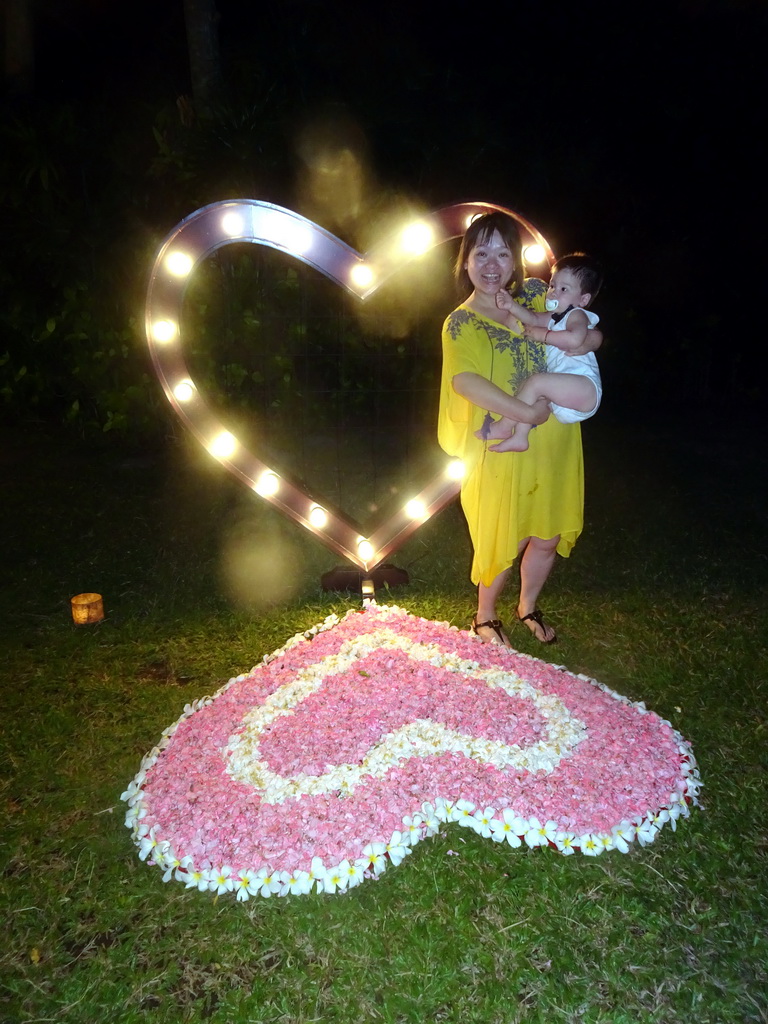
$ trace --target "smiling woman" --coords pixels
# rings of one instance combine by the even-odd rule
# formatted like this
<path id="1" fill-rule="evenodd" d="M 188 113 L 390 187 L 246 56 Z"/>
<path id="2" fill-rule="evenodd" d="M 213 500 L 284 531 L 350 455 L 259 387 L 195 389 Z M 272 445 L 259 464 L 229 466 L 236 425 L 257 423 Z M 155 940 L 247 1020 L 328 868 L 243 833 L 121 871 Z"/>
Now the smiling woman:
<path id="1" fill-rule="evenodd" d="M 443 332 L 443 362 L 438 439 L 445 451 L 462 459 L 467 469 L 460 494 L 474 550 L 472 581 L 478 585 L 478 606 L 472 629 L 486 642 L 510 645 L 497 612 L 497 604 L 514 560 L 520 556 L 520 591 L 516 614 L 541 642 L 550 643 L 557 639 L 554 630 L 545 623 L 535 604 L 558 553 L 568 556 L 583 526 L 583 461 L 578 424 L 563 425 L 550 417 L 546 402 L 527 407 L 513 396 L 523 382 L 534 373 L 546 371 L 545 347 L 510 330 L 495 295 L 505 288 L 519 304 L 536 311 L 544 311 L 546 286 L 538 279 L 523 280 L 520 237 L 514 220 L 502 213 L 491 213 L 472 222 L 464 236 L 455 268 L 460 292 L 470 295 L 446 320 Z M 538 425 L 527 452 L 489 454 L 487 442 L 476 436 L 489 421 L 491 413 Z"/>

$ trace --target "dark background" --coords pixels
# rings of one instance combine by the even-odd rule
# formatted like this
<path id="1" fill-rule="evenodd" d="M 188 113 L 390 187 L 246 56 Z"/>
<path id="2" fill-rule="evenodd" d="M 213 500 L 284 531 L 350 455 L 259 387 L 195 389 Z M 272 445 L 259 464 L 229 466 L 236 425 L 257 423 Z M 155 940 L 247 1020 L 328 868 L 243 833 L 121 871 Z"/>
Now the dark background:
<path id="1" fill-rule="evenodd" d="M 607 414 L 750 417 L 763 397 L 751 365 L 758 343 L 751 306 L 763 225 L 766 5 L 762 2 L 572 5 L 465 6 L 456 18 L 437 5 L 394 2 L 373 6 L 293 0 L 267 5 L 217 0 L 222 84 L 210 117 L 192 96 L 183 0 L 137 0 L 124 6 L 101 0 L 42 1 L 35 5 L 35 83 L 25 90 L 7 79 L 3 111 L 2 191 L 7 217 L 2 276 L 9 302 L 1 321 L 5 415 L 65 419 L 82 432 L 122 423 L 117 393 L 139 385 L 146 359 L 137 347 L 147 269 L 159 241 L 180 219 L 202 204 L 238 194 L 277 202 L 314 217 L 361 249 L 378 221 L 405 204 L 435 205 L 480 198 L 514 208 L 539 226 L 557 253 L 584 248 L 603 258 L 607 282 L 596 306 L 603 319 Z M 345 152 L 353 153 L 360 191 L 354 213 L 333 212 L 307 190 L 313 169 Z M 100 378 L 85 356 L 95 346 L 105 353 L 127 345 L 133 354 Z M 58 381 L 51 395 L 43 382 L 46 372 Z M 66 383 L 68 373 L 81 381 L 77 394 Z"/>

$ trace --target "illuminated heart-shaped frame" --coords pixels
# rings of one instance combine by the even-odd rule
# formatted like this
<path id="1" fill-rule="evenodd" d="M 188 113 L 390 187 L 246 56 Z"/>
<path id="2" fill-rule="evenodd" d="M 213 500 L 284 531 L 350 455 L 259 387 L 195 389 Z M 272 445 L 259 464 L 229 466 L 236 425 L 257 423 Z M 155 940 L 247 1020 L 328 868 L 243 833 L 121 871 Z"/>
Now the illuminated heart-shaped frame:
<path id="1" fill-rule="evenodd" d="M 553 262 L 553 251 L 536 228 L 514 211 L 492 204 L 473 202 L 454 205 L 426 214 L 363 255 L 305 217 L 276 205 L 249 199 L 216 202 L 193 213 L 171 231 L 160 248 L 152 270 L 146 305 L 146 333 L 153 364 L 167 397 L 180 419 L 216 459 L 238 478 L 289 517 L 317 536 L 327 547 L 367 572 L 376 567 L 423 523 L 457 496 L 464 468 L 459 459 L 447 460 L 444 470 L 394 512 L 368 536 L 355 523 L 324 507 L 244 447 L 216 416 L 198 390 L 184 361 L 180 323 L 183 297 L 192 272 L 210 254 L 229 243 L 248 242 L 283 251 L 314 268 L 364 302 L 398 270 L 441 243 L 463 235 L 469 223 L 478 216 L 498 210 L 517 220 L 528 262 L 534 262 L 529 255 L 536 246 L 540 262 Z"/>

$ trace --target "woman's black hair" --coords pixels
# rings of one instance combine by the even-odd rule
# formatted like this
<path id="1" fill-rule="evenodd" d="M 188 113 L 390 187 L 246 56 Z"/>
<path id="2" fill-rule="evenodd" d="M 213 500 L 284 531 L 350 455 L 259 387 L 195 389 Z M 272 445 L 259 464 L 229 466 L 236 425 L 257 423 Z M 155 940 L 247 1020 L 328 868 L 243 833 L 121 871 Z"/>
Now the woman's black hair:
<path id="1" fill-rule="evenodd" d="M 523 286 L 524 271 L 521 240 L 516 222 L 511 216 L 497 211 L 478 217 L 470 223 L 463 237 L 454 269 L 454 274 L 458 290 L 462 298 L 466 298 L 472 291 L 473 287 L 465 266 L 472 249 L 479 245 L 487 244 L 497 230 L 512 254 L 514 263 L 514 271 L 507 288 L 514 297 Z"/>

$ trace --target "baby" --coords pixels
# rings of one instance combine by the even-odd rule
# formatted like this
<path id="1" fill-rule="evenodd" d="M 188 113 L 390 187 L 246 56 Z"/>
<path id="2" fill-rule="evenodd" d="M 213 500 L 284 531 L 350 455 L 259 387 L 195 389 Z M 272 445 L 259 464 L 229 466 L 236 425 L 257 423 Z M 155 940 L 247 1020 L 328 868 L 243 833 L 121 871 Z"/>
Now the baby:
<path id="1" fill-rule="evenodd" d="M 518 319 L 524 324 L 526 337 L 546 343 L 548 372 L 534 374 L 525 381 L 515 397 L 532 406 L 542 396 L 548 401 L 555 417 L 562 423 L 579 422 L 592 416 L 600 404 L 602 389 L 599 371 L 594 354 L 571 355 L 582 347 L 588 330 L 596 326 L 600 319 L 586 309 L 601 287 L 602 273 L 596 261 L 581 252 L 562 257 L 554 265 L 546 301 L 547 313 L 534 312 L 516 303 L 509 293 L 502 288 L 496 295 L 496 305 L 507 313 L 507 326 L 514 330 Z M 528 448 L 528 435 L 533 425 L 503 417 L 476 434 L 483 439 L 499 439 L 501 443 L 488 447 L 493 452 L 524 451 Z"/>

